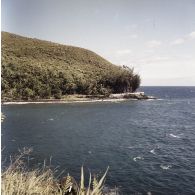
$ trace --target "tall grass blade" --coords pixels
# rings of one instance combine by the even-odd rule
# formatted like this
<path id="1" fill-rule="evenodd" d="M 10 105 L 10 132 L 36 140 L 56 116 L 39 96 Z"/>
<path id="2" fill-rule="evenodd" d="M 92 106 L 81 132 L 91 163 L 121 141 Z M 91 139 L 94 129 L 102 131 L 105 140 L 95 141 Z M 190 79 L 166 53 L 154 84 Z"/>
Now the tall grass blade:
<path id="1" fill-rule="evenodd" d="M 91 181 L 91 174 L 90 172 L 89 183 L 87 193 L 86 195 L 90 195 L 90 191 Z"/>
<path id="2" fill-rule="evenodd" d="M 100 180 L 95 188 L 92 192 L 91 195 L 98 195 L 103 194 L 101 192 L 103 187 L 103 183 L 109 168 L 109 166 L 106 171 Z"/>

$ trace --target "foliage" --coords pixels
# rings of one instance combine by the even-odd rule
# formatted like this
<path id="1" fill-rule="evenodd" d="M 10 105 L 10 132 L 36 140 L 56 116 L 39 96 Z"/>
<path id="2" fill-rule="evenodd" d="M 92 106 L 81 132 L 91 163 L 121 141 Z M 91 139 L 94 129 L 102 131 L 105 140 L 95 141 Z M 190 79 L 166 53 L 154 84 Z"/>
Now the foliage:
<path id="1" fill-rule="evenodd" d="M 50 169 L 45 166 L 42 168 L 38 168 L 33 170 L 29 170 L 25 162 L 25 158 L 28 156 L 31 151 L 31 149 L 24 148 L 24 149 L 20 151 L 20 154 L 16 156 L 14 160 L 11 159 L 11 164 L 7 168 L 2 171 L 1 182 L 1 195 L 30 195 L 34 194 L 39 195 L 93 195 L 103 195 L 103 187 L 108 168 L 100 180 L 98 181 L 95 176 L 92 182 L 90 173 L 89 183 L 87 189 L 84 185 L 84 175 L 83 166 L 81 169 L 81 176 L 80 185 L 77 184 L 73 177 L 69 176 L 69 174 L 60 182 L 54 178 L 54 172 Z"/>
<path id="2" fill-rule="evenodd" d="M 93 52 L 82 48 L 63 45 L 35 39 L 27 38 L 5 32 L 2 32 L 2 98 L 5 100 L 21 100 L 54 98 L 59 99 L 64 95 L 70 94 L 103 95 L 107 96 L 111 93 L 133 92 L 140 86 L 140 76 L 134 73 L 133 69 L 123 66 L 123 67 L 114 65 Z"/>

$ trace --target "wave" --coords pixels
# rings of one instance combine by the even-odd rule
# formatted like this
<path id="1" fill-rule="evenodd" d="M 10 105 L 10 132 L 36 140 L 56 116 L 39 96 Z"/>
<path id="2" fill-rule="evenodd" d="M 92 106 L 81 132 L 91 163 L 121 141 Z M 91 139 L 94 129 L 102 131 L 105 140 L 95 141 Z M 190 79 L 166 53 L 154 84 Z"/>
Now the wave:
<path id="1" fill-rule="evenodd" d="M 138 160 L 143 160 L 145 158 L 138 156 L 136 157 L 135 157 L 132 159 L 136 162 Z"/>
<path id="2" fill-rule="evenodd" d="M 149 151 L 151 152 L 149 153 L 156 154 L 155 151 L 155 149 L 153 149 Z"/>
<path id="3" fill-rule="evenodd" d="M 160 168 L 164 169 L 162 170 L 167 170 L 171 168 L 173 166 L 171 165 L 160 165 Z"/>
<path id="4" fill-rule="evenodd" d="M 175 102 L 168 102 L 167 105 L 174 105 L 178 103 Z"/>
<path id="5" fill-rule="evenodd" d="M 129 146 L 126 148 L 131 149 L 135 148 L 133 147 L 135 146 Z"/>
<path id="6" fill-rule="evenodd" d="M 177 138 L 182 138 L 178 135 L 175 135 L 171 133 L 172 134 L 168 134 L 172 137 Z"/>
<path id="7" fill-rule="evenodd" d="M 159 149 L 160 147 L 161 146 L 157 145 L 153 147 L 155 148 L 151 150 L 150 149 L 150 153 L 155 154 L 157 153 L 155 151 Z"/>

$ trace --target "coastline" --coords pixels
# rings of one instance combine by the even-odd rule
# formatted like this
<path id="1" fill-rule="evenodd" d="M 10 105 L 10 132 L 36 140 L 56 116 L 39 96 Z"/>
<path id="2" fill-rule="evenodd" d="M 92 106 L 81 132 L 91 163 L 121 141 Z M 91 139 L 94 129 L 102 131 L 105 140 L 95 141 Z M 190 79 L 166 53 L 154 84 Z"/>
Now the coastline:
<path id="1" fill-rule="evenodd" d="M 22 104 L 62 104 L 77 103 L 87 103 L 102 102 L 119 102 L 128 100 L 126 99 L 98 99 L 94 100 L 96 99 L 93 99 L 89 100 L 71 100 L 73 101 L 62 100 L 52 101 L 54 100 L 48 101 L 42 101 L 44 100 L 38 101 L 18 101 L 6 102 L 2 102 L 2 105 L 8 105 L 19 104 L 17 105 Z"/>
<path id="2" fill-rule="evenodd" d="M 104 102 L 118 102 L 130 100 L 150 100 L 157 99 L 156 97 L 150 96 L 145 95 L 144 92 L 136 92 L 134 93 L 126 93 L 116 94 L 112 94 L 108 97 L 97 96 L 79 95 L 68 95 L 61 99 L 48 99 L 30 100 L 19 100 L 11 101 L 13 100 L 8 101 L 2 100 L 1 104 L 4 105 L 23 104 L 59 104 L 78 103 L 85 103 Z"/>

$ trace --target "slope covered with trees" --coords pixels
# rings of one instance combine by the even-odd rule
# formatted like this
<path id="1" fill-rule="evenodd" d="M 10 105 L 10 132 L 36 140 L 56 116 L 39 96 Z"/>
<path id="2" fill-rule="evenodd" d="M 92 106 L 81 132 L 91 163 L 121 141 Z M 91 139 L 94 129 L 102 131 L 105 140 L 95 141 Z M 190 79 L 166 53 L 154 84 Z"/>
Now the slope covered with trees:
<path id="1" fill-rule="evenodd" d="M 63 45 L 41 40 L 24 37 L 6 32 L 2 32 L 2 67 L 1 71 L 2 75 L 2 99 L 5 100 L 38 99 L 55 98 L 59 99 L 64 95 L 70 94 L 105 95 L 112 93 L 134 92 L 139 87 L 140 83 L 140 79 L 139 75 L 134 73 L 133 69 L 126 67 L 122 67 L 114 65 L 93 52 L 82 48 Z"/>

